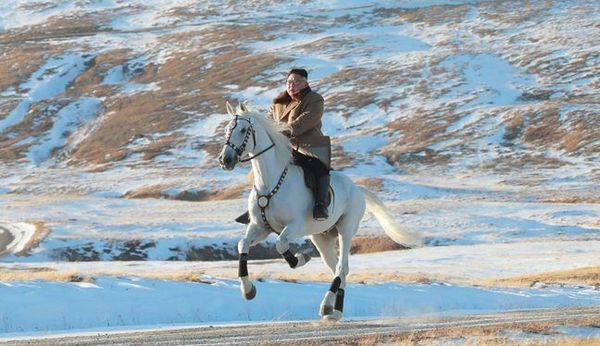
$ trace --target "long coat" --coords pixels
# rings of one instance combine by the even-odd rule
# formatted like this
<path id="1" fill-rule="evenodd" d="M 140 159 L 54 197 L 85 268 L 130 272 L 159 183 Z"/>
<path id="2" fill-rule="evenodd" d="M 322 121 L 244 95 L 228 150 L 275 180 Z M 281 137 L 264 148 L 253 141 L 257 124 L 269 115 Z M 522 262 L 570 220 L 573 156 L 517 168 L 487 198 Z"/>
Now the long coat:
<path id="1" fill-rule="evenodd" d="M 293 100 L 274 103 L 271 106 L 269 112 L 274 119 L 278 121 L 287 123 L 290 127 L 290 138 L 294 148 L 302 153 L 319 158 L 329 169 L 330 165 L 330 156 L 331 150 L 330 139 L 328 136 L 324 136 L 321 130 L 324 104 L 324 100 L 321 95 L 307 88 L 301 92 L 299 101 Z"/>

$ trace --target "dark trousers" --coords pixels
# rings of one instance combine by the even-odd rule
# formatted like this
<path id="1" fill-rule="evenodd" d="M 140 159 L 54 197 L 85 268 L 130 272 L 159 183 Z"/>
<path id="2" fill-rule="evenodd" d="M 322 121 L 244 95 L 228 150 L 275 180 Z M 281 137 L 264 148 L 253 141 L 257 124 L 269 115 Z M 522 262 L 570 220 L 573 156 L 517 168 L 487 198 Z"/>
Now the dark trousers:
<path id="1" fill-rule="evenodd" d="M 322 161 L 317 158 L 306 155 L 301 153 L 294 149 L 293 154 L 294 165 L 295 164 L 307 169 L 314 174 L 317 178 L 328 175 L 330 171 Z"/>

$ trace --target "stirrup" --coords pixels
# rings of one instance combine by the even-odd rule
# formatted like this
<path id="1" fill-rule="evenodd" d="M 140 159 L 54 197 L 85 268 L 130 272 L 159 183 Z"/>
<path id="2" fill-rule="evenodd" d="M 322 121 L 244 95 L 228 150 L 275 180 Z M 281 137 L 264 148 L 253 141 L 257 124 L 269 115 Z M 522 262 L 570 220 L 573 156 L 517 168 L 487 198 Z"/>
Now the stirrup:
<path id="1" fill-rule="evenodd" d="M 328 219 L 328 213 L 327 209 L 324 204 L 319 204 L 314 205 L 313 214 L 313 218 L 318 221 L 322 221 Z"/>
<path id="2" fill-rule="evenodd" d="M 249 213 L 247 210 L 245 213 L 239 216 L 235 219 L 235 221 L 241 224 L 249 224 L 250 222 L 250 218 Z"/>

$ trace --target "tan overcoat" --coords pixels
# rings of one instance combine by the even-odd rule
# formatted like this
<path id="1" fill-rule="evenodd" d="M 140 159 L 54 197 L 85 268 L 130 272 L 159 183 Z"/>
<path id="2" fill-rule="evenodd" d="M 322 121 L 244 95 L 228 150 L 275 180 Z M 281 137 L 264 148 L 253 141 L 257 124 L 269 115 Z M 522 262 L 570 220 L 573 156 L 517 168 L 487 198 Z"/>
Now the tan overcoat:
<path id="1" fill-rule="evenodd" d="M 321 95 L 309 89 L 306 89 L 301 92 L 299 101 L 294 100 L 284 103 L 273 103 L 270 108 L 269 112 L 275 120 L 286 123 L 290 126 L 291 134 L 290 138 L 294 148 L 302 153 L 319 158 L 330 169 L 330 154 L 331 150 L 330 139 L 328 136 L 324 136 L 321 130 L 324 105 L 324 100 Z"/>

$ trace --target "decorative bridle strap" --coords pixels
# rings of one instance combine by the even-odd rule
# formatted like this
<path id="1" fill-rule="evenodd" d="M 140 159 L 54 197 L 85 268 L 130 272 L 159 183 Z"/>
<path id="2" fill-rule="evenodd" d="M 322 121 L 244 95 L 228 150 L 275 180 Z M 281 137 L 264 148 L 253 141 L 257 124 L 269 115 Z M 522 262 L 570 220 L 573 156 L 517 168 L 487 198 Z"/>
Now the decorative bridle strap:
<path id="1" fill-rule="evenodd" d="M 235 119 L 235 124 L 231 129 L 227 137 L 226 145 L 230 147 L 235 151 L 238 156 L 241 156 L 245 150 L 251 133 L 252 132 L 254 148 L 256 145 L 256 141 L 255 134 L 252 122 L 247 119 L 241 119 L 246 121 L 250 124 L 241 145 L 239 147 L 234 144 L 230 141 L 233 131 L 238 123 L 239 118 L 236 114 Z"/>
<path id="2" fill-rule="evenodd" d="M 281 186 L 287 174 L 288 170 L 288 166 L 287 165 L 281 175 L 277 184 L 269 194 L 265 195 L 260 195 L 258 189 L 254 186 L 255 191 L 257 195 L 257 204 L 261 211 L 261 217 L 266 227 L 271 231 L 277 233 L 272 227 L 268 221 L 266 217 L 266 209 L 268 206 L 272 197 L 277 193 Z"/>
<path id="3" fill-rule="evenodd" d="M 276 145 L 272 142 L 270 146 L 253 156 L 248 155 L 245 159 L 241 158 L 245 150 L 249 140 L 251 134 L 252 134 L 253 144 L 253 150 L 255 149 L 257 144 L 255 131 L 254 126 L 250 120 L 243 118 L 241 120 L 247 121 L 250 125 L 243 140 L 241 145 L 239 147 L 234 144 L 230 141 L 232 130 L 229 134 L 227 138 L 226 145 L 232 148 L 238 156 L 240 162 L 247 162 L 253 160 L 274 147 Z M 239 118 L 236 114 L 235 119 L 235 124 L 231 130 L 235 129 Z"/>

